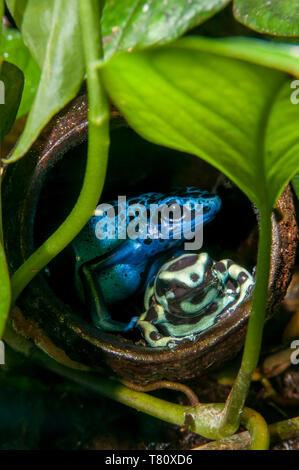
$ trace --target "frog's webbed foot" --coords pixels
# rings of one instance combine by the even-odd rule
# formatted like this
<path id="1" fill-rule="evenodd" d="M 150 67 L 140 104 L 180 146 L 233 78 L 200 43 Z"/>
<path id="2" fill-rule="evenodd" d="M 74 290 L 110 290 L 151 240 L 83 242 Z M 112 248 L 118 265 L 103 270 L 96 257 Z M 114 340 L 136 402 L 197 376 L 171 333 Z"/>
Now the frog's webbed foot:
<path id="1" fill-rule="evenodd" d="M 128 324 L 121 322 L 116 321 L 112 319 L 105 305 L 101 294 L 100 287 L 96 282 L 91 271 L 88 266 L 82 266 L 82 280 L 84 287 L 86 301 L 92 316 L 93 323 L 99 328 L 105 331 L 117 333 L 123 333 L 133 329 L 135 326 L 136 321 L 136 317 L 133 317 Z"/>
<path id="2" fill-rule="evenodd" d="M 238 291 L 236 296 L 236 300 L 234 304 L 235 308 L 240 304 L 247 298 L 249 297 L 253 290 L 255 284 L 253 278 L 248 271 L 241 266 L 237 264 L 230 260 L 220 260 L 226 266 L 228 277 L 234 280 L 238 287 Z"/>

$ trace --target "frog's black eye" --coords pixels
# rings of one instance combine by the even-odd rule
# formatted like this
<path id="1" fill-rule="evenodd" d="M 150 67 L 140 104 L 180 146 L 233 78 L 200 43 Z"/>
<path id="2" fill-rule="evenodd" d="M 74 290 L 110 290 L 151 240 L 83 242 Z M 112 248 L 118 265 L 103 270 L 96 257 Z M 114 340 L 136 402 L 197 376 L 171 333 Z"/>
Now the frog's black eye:
<path id="1" fill-rule="evenodd" d="M 171 200 L 167 201 L 168 206 L 174 206 L 178 205 L 178 201 L 175 199 L 169 199 Z"/>
<path id="2" fill-rule="evenodd" d="M 202 208 L 204 214 L 208 213 L 209 211 L 210 213 L 210 207 L 208 206 L 203 206 L 203 210 Z"/>

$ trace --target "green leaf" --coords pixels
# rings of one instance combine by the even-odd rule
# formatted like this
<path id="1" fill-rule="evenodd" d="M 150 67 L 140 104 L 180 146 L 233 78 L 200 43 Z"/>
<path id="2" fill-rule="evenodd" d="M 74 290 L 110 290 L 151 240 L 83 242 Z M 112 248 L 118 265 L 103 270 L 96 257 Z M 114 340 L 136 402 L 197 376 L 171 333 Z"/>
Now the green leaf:
<path id="1" fill-rule="evenodd" d="M 192 48 L 197 51 L 204 51 L 232 58 L 240 59 L 257 64 L 284 71 L 299 77 L 299 45 L 284 43 L 278 43 L 261 39 L 242 37 L 224 37 L 220 39 L 214 39 L 206 37 L 195 37 L 189 36 L 176 43 L 174 47 L 185 47 L 185 43 L 189 50 Z"/>
<path id="2" fill-rule="evenodd" d="M 196 38 L 184 38 L 176 43 L 159 49 L 120 55 L 112 59 L 103 69 L 104 83 L 112 99 L 132 127 L 143 137 L 155 143 L 197 155 L 221 170 L 237 184 L 258 207 L 273 206 L 278 195 L 289 178 L 294 175 L 299 166 L 299 159 L 295 157 L 299 133 L 298 108 L 290 103 L 290 84 L 285 85 L 288 76 L 281 72 L 242 61 L 195 49 Z"/>
<path id="3" fill-rule="evenodd" d="M 41 0 L 28 0 L 24 5 L 21 29 L 23 39 L 42 68 L 41 78 L 35 100 L 28 117 L 25 129 L 15 150 L 8 162 L 12 162 L 22 157 L 28 150 L 43 128 L 55 114 L 65 106 L 78 92 L 84 77 L 84 57 L 82 48 L 79 15 L 78 0 L 59 0 L 52 2 Z M 9 2 L 11 8 L 16 3 Z"/>
<path id="4" fill-rule="evenodd" d="M 14 64 L 23 72 L 25 79 L 25 84 L 21 103 L 18 112 L 18 118 L 28 113 L 31 107 L 35 97 L 40 78 L 40 70 L 24 43 L 21 35 L 18 30 L 4 27 L 3 30 L 2 40 L 0 48 L 0 53 L 4 58 L 7 61 Z"/>
<path id="5" fill-rule="evenodd" d="M 292 184 L 298 198 L 299 198 L 299 173 L 297 173 L 294 177 L 292 181 Z"/>
<path id="6" fill-rule="evenodd" d="M 3 61 L 0 73 L 0 143 L 10 130 L 15 120 L 22 95 L 24 80 L 23 73 L 14 65 Z"/>
<path id="7" fill-rule="evenodd" d="M 9 313 L 11 300 L 10 280 L 6 260 L 4 251 L 1 242 L 0 244 L 0 338 L 2 338 L 5 326 L 6 321 Z"/>
<path id="8" fill-rule="evenodd" d="M 60 0 L 50 2 L 46 0 L 23 0 L 19 2 L 12 0 L 8 0 L 7 4 L 21 31 L 23 40 L 42 69 L 41 81 L 23 134 L 9 162 L 15 161 L 24 155 L 43 128 L 48 122 L 78 91 L 84 75 L 83 54 L 81 42 L 77 1 Z M 114 8 L 113 2 L 109 1 L 105 4 L 102 23 L 105 47 L 105 52 L 107 57 L 120 50 L 146 47 L 153 44 L 160 44 L 170 41 L 190 28 L 206 20 L 226 5 L 229 0 L 197 0 L 187 4 L 183 1 L 173 0 L 157 1 L 124 0 Z"/>
<path id="9" fill-rule="evenodd" d="M 11 13 L 18 27 L 22 34 L 23 39 L 30 51 L 32 55 L 42 69 L 46 55 L 48 41 L 50 37 L 52 27 L 55 4 L 60 3 L 61 0 L 56 1 L 40 0 L 7 0 L 6 2 Z"/>
<path id="10" fill-rule="evenodd" d="M 115 52 L 143 48 L 172 41 L 189 29 L 202 23 L 211 17 L 227 5 L 231 0 L 194 0 L 190 1 L 182 0 L 123 0 L 116 4 L 115 0 L 106 0 L 102 15 L 102 33 L 104 45 L 105 59 L 111 57 Z M 54 9 L 54 2 L 47 0 L 8 0 L 7 3 L 11 13 L 22 33 L 24 39 L 38 63 L 42 66 L 47 44 L 47 40 L 50 33 L 49 25 Z M 39 17 L 39 21 L 34 20 Z"/>
<path id="11" fill-rule="evenodd" d="M 296 0 L 234 0 L 234 14 L 236 19 L 245 25 L 261 33 L 266 33 L 278 36 L 299 36 L 298 1 Z"/>
<path id="12" fill-rule="evenodd" d="M 290 86 L 291 82 L 289 82 L 284 85 L 273 104 L 269 117 L 265 138 L 265 167 L 267 178 L 267 183 L 269 190 L 271 199 L 276 200 L 286 185 L 295 175 L 299 170 L 299 105 L 293 104 L 290 98 L 293 90 Z"/>
<path id="13" fill-rule="evenodd" d="M 10 11 L 19 29 L 22 22 L 22 21 L 25 9 L 27 5 L 28 0 L 6 0 L 6 4 Z"/>
<path id="14" fill-rule="evenodd" d="M 189 1 L 183 0 L 122 0 L 121 2 L 113 0 L 107 0 L 103 9 L 102 24 L 102 28 L 105 56 L 106 60 L 118 51 L 138 49 L 142 49 L 152 45 L 160 45 L 172 41 L 181 35 L 187 30 L 202 23 L 211 17 L 229 3 L 230 0 L 193 0 Z"/>

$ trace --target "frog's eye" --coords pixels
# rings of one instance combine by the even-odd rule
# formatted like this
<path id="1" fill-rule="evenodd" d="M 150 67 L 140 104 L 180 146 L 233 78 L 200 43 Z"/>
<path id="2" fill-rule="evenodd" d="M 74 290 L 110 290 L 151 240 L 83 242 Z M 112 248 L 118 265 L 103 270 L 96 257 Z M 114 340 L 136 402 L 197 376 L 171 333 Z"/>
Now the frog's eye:
<path id="1" fill-rule="evenodd" d="M 167 204 L 170 206 L 173 206 L 178 204 L 178 203 L 176 199 L 172 199 L 168 201 L 167 200 Z"/>
<path id="2" fill-rule="evenodd" d="M 210 212 L 211 210 L 211 208 L 207 205 L 202 207 L 203 214 L 206 214 Z"/>

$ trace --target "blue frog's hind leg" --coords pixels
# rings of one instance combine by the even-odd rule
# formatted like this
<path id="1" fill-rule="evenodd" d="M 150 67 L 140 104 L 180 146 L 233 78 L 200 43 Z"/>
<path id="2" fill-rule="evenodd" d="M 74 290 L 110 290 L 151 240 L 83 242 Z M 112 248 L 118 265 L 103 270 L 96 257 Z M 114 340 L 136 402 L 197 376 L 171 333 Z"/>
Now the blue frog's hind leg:
<path id="1" fill-rule="evenodd" d="M 135 325 L 137 317 L 133 317 L 128 324 L 113 320 L 110 315 L 105 304 L 102 290 L 100 285 L 96 279 L 97 273 L 107 268 L 124 263 L 125 265 L 128 260 L 132 263 L 134 256 L 137 261 L 139 257 L 140 244 L 136 241 L 128 240 L 117 247 L 108 254 L 106 254 L 91 262 L 85 264 L 81 266 L 81 274 L 80 279 L 84 286 L 85 296 L 86 301 L 90 309 L 93 321 L 96 326 L 106 331 L 115 332 L 125 332 L 131 330 Z M 130 278 L 131 289 L 136 292 L 140 284 L 140 275 L 138 269 L 142 270 L 142 263 L 138 263 L 135 267 L 136 273 L 133 278 Z"/>
<path id="2" fill-rule="evenodd" d="M 122 333 L 130 330 L 134 327 L 136 320 L 135 316 L 131 320 L 128 324 L 121 322 L 116 321 L 112 319 L 104 303 L 103 298 L 99 284 L 95 281 L 94 276 L 89 266 L 82 266 L 82 279 L 84 287 L 86 301 L 90 312 L 92 317 L 93 323 L 99 328 L 105 331 L 117 333 L 117 332 Z"/>

